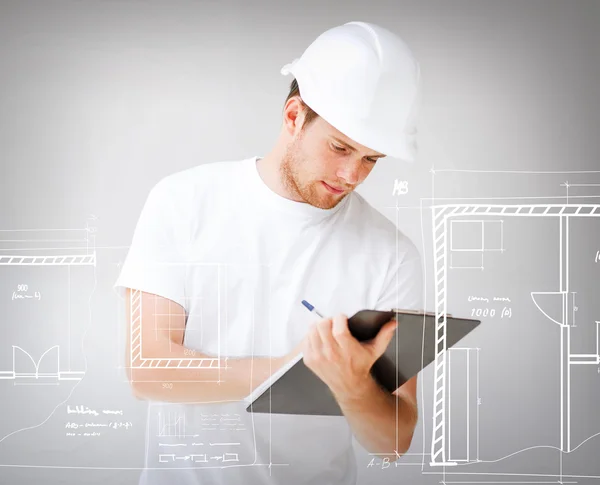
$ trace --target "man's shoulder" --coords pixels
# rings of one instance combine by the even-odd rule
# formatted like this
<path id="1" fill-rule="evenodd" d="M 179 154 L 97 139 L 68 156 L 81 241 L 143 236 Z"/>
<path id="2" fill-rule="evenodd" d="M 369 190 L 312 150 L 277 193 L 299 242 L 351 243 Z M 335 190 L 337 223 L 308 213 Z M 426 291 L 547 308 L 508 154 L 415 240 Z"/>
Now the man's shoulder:
<path id="1" fill-rule="evenodd" d="M 169 203 L 177 205 L 179 202 L 185 206 L 190 204 L 199 197 L 207 196 L 209 191 L 219 187 L 222 182 L 231 182 L 233 177 L 240 172 L 246 160 L 224 160 L 204 163 L 175 172 L 162 177 L 151 189 L 151 194 L 156 197 L 163 197 L 168 199 Z"/>
<path id="2" fill-rule="evenodd" d="M 244 160 L 223 160 L 221 161 L 215 161 L 204 163 L 175 172 L 165 176 L 157 182 L 156 186 L 160 186 L 166 190 L 168 189 L 178 191 L 187 188 L 193 188 L 205 185 L 211 185 L 221 177 L 231 175 L 241 168 Z"/>

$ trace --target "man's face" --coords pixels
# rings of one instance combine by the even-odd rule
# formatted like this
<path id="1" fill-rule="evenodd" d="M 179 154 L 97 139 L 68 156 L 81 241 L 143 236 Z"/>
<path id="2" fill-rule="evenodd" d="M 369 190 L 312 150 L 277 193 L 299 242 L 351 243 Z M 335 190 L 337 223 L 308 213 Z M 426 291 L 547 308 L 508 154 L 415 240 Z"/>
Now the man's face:
<path id="1" fill-rule="evenodd" d="M 373 168 L 378 157 L 383 157 L 384 155 L 360 145 L 347 137 L 318 116 L 309 126 L 304 128 L 299 134 L 287 147 L 280 169 L 281 179 L 288 190 L 298 198 L 318 208 L 331 209 L 339 203 L 360 184 L 364 181 Z M 325 184 L 335 189 L 342 189 L 339 193 L 332 191 Z M 357 149 L 353 152 L 345 143 Z"/>

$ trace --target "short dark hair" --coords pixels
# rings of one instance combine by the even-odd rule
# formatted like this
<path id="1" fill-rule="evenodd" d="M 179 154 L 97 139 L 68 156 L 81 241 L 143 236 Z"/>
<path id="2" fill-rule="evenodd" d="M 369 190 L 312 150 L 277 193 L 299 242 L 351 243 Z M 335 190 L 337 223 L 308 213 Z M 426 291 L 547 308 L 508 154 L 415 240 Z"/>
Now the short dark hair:
<path id="1" fill-rule="evenodd" d="M 285 101 L 284 106 L 291 97 L 297 96 L 299 99 L 305 113 L 305 116 L 301 130 L 303 130 L 315 120 L 319 115 L 308 106 L 302 99 L 298 83 L 296 79 L 293 79 L 290 86 L 290 90 L 288 95 Z"/>

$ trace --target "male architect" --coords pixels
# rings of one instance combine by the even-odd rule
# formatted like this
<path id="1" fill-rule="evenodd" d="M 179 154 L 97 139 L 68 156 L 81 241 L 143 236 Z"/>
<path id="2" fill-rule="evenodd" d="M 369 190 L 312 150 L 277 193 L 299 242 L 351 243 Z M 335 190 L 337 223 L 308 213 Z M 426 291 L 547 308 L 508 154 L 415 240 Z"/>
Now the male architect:
<path id="1" fill-rule="evenodd" d="M 368 372 L 394 334 L 395 322 L 387 323 L 372 342 L 360 343 L 348 333 L 347 318 L 360 309 L 422 309 L 421 260 L 413 243 L 353 189 L 364 181 L 379 158 L 388 156 L 411 161 L 414 155 L 414 117 L 420 67 L 402 40 L 382 27 L 366 22 L 349 22 L 322 33 L 299 58 L 283 67 L 281 73 L 295 75 L 285 104 L 280 136 L 267 156 L 204 164 L 166 176 L 152 188 L 139 218 L 128 254 L 116 286 L 126 288 L 127 313 L 137 315 L 129 321 L 127 352 L 129 377 L 135 396 L 150 401 L 147 432 L 146 463 L 141 484 L 356 484 L 358 471 L 351 438 L 355 438 L 370 452 L 396 460 L 409 448 L 417 419 L 416 376 L 391 394 L 379 387 Z M 247 413 L 243 398 L 301 351 L 306 365 L 329 386 L 345 416 L 337 417 Z M 304 298 L 329 318 L 320 319 L 300 304 Z M 220 360 L 196 360 L 218 356 Z"/>

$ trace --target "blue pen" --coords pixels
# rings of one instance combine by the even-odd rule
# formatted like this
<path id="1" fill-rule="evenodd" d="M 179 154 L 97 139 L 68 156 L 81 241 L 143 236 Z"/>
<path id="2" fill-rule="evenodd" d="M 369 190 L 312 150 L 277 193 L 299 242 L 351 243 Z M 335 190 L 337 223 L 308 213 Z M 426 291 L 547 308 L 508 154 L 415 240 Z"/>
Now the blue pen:
<path id="1" fill-rule="evenodd" d="M 324 318 L 326 318 L 318 312 L 313 305 L 312 305 L 305 300 L 301 300 L 303 301 L 301 303 L 310 311 L 316 313 L 319 317 Z"/>

